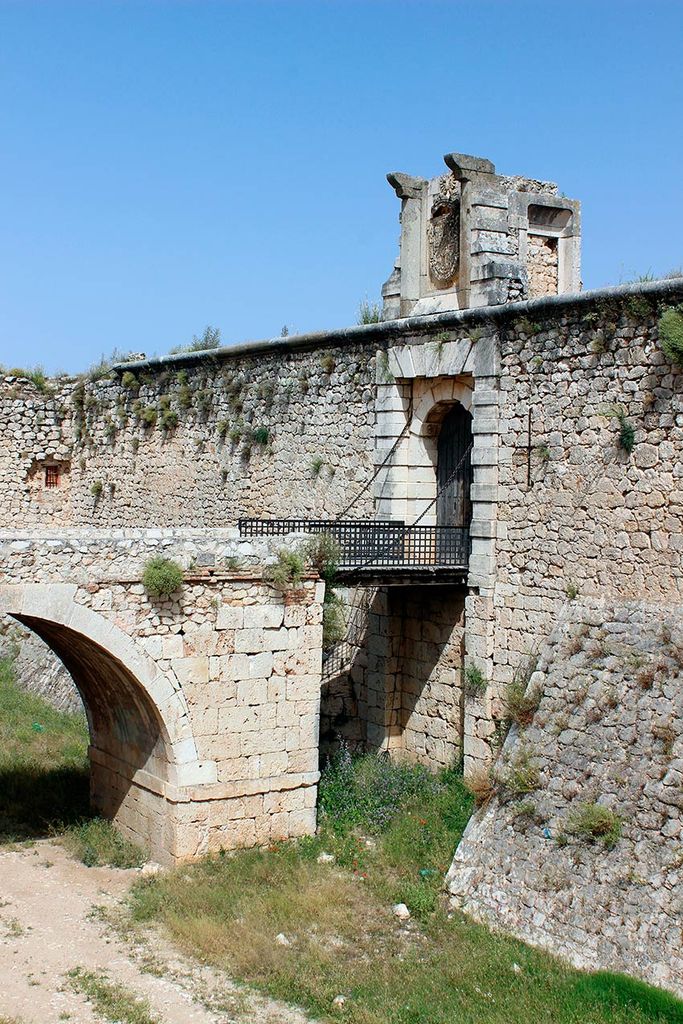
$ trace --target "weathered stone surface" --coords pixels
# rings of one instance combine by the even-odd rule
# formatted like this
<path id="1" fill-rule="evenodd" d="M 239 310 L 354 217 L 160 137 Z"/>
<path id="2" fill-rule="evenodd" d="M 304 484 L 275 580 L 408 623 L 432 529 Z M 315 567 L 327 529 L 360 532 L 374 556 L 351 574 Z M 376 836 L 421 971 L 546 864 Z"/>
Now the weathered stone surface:
<path id="1" fill-rule="evenodd" d="M 562 955 L 582 968 L 625 971 L 683 994 L 683 953 L 679 939 L 682 810 L 680 765 L 683 752 L 683 616 L 678 605 L 591 599 L 569 602 L 548 642 L 538 651 L 538 668 L 528 681 L 543 696 L 531 724 L 512 728 L 493 776 L 504 779 L 522 758 L 538 771 L 538 784 L 531 792 L 498 796 L 475 814 L 464 835 L 447 880 L 454 902 L 473 916 Z M 597 836 L 571 834 L 571 819 L 582 804 L 597 804 L 614 812 L 621 821 L 621 835 L 610 848 Z"/>

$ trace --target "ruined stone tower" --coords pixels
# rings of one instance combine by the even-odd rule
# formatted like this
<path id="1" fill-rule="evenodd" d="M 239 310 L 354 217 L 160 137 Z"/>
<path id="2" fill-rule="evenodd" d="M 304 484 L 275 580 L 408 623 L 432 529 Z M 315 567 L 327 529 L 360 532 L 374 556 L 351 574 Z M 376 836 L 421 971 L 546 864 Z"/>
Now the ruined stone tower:
<path id="1" fill-rule="evenodd" d="M 393 172 L 386 177 L 402 203 L 400 216 L 401 228 L 399 256 L 390 277 L 382 288 L 384 320 L 507 302 L 580 290 L 580 202 L 559 195 L 556 184 L 517 176 L 500 176 L 489 160 L 452 152 L 444 157 L 449 172 L 429 180 Z"/>

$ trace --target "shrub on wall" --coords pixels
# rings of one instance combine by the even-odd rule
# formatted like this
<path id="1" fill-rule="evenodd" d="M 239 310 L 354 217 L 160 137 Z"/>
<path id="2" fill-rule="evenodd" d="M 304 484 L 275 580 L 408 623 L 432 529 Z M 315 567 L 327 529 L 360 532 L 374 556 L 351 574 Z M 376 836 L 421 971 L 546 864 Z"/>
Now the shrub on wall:
<path id="1" fill-rule="evenodd" d="M 522 727 L 530 724 L 540 704 L 541 696 L 540 689 L 535 688 L 528 691 L 527 681 L 523 678 L 519 679 L 515 678 L 508 686 L 504 699 L 507 716 L 518 725 Z"/>
<path id="2" fill-rule="evenodd" d="M 251 432 L 251 439 L 256 443 L 260 445 L 267 445 L 271 437 L 269 429 L 263 426 L 255 427 Z"/>
<path id="3" fill-rule="evenodd" d="M 658 323 L 659 338 L 663 349 L 668 359 L 677 364 L 683 365 L 683 306 L 666 308 L 660 317 Z"/>
<path id="4" fill-rule="evenodd" d="M 157 419 L 157 410 L 152 407 L 148 407 L 140 409 L 140 418 L 145 428 L 152 428 L 156 425 Z"/>
<path id="5" fill-rule="evenodd" d="M 149 561 L 145 566 L 142 578 L 143 587 L 149 596 L 156 597 L 168 597 L 181 587 L 183 580 L 183 569 L 175 562 L 157 555 Z"/>
<path id="6" fill-rule="evenodd" d="M 285 591 L 296 589 L 301 582 L 305 567 L 305 559 L 301 553 L 286 549 L 281 549 L 278 553 L 276 562 L 272 565 L 267 567 L 265 577 L 278 589 Z"/>
<path id="7" fill-rule="evenodd" d="M 303 555 L 305 559 L 318 573 L 323 580 L 329 585 L 333 585 L 339 566 L 341 555 L 341 549 L 337 540 L 330 533 L 322 533 L 308 540 L 303 547 Z"/>
<path id="8" fill-rule="evenodd" d="M 466 694 L 471 697 L 482 696 L 486 690 L 487 682 L 480 668 L 470 663 L 465 669 L 464 676 L 464 690 Z"/>
<path id="9" fill-rule="evenodd" d="M 630 454 L 633 450 L 635 446 L 635 430 L 632 424 L 627 419 L 623 418 L 620 422 L 619 444 L 623 450 Z"/>
<path id="10" fill-rule="evenodd" d="M 535 791 L 539 788 L 541 781 L 540 769 L 533 759 L 533 752 L 527 748 L 521 748 L 506 769 L 498 775 L 497 780 L 501 787 L 502 796 L 509 799 L 522 796 Z"/>

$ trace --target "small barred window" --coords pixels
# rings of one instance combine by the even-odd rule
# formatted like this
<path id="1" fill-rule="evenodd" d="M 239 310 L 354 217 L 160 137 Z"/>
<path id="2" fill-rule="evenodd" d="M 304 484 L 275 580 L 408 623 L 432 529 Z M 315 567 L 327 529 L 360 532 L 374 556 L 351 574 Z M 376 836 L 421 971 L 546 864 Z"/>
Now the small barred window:
<path id="1" fill-rule="evenodd" d="M 50 465 L 45 467 L 45 488 L 54 488 L 59 487 L 60 478 L 59 477 L 59 467 L 55 465 Z"/>

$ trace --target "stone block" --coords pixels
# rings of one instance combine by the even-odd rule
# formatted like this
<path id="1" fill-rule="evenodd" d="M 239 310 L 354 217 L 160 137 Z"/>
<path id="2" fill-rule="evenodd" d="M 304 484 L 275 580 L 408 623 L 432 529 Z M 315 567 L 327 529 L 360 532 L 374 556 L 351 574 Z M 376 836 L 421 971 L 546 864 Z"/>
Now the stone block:
<path id="1" fill-rule="evenodd" d="M 278 628 L 283 624 L 284 614 L 284 606 L 281 604 L 271 604 L 267 605 L 248 605 L 243 608 L 244 620 L 243 624 L 245 629 L 274 629 Z"/>
<path id="2" fill-rule="evenodd" d="M 235 653 L 257 654 L 269 649 L 265 642 L 264 630 L 255 628 L 250 629 L 242 629 L 237 632 L 235 636 Z"/>
<path id="3" fill-rule="evenodd" d="M 266 679 L 251 679 L 237 684 L 237 697 L 239 704 L 247 706 L 262 705 L 266 703 L 268 699 L 268 683 Z"/>
<path id="4" fill-rule="evenodd" d="M 218 608 L 216 622 L 216 628 L 222 630 L 228 629 L 233 630 L 241 630 L 244 625 L 244 614 L 245 608 L 241 605 L 222 605 Z"/>
<path id="5" fill-rule="evenodd" d="M 209 676 L 209 659 L 206 655 L 197 657 L 182 657 L 171 660 L 171 667 L 182 687 L 188 686 L 194 683 L 204 683 L 208 682 Z"/>

